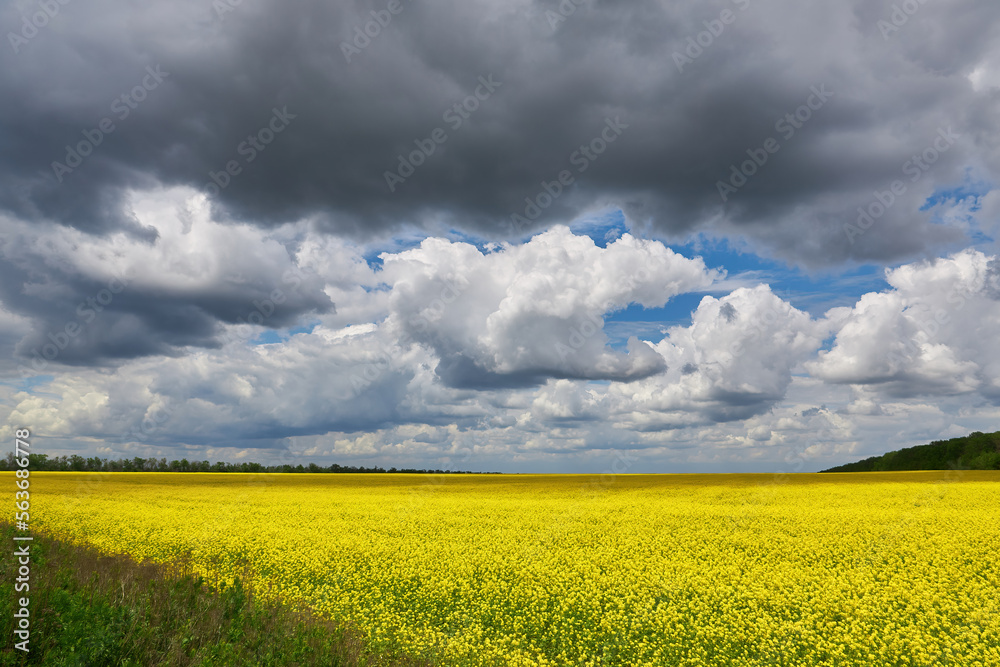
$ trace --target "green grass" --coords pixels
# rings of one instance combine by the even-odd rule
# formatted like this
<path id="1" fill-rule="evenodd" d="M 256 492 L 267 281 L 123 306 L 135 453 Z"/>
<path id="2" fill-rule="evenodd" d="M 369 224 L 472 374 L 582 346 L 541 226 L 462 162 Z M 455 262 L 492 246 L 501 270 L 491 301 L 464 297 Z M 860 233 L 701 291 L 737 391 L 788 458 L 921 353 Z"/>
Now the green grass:
<path id="1" fill-rule="evenodd" d="M 216 587 L 193 573 L 184 561 L 167 565 L 135 562 L 124 556 L 105 556 L 90 548 L 35 534 L 30 547 L 31 568 L 29 593 L 14 593 L 13 586 L 18 565 L 15 556 L 14 528 L 0 523 L 4 546 L 0 547 L 0 569 L 8 594 L 0 596 L 0 613 L 5 640 L 0 659 L 0 666 L 41 665 L 48 667 L 212 666 L 235 665 L 273 666 L 310 665 L 357 667 L 404 667 L 431 664 L 402 656 L 377 655 L 368 649 L 357 631 L 308 613 L 254 597 L 250 579 Z M 15 600 L 26 595 L 30 600 L 30 650 L 27 654 L 13 647 Z"/>

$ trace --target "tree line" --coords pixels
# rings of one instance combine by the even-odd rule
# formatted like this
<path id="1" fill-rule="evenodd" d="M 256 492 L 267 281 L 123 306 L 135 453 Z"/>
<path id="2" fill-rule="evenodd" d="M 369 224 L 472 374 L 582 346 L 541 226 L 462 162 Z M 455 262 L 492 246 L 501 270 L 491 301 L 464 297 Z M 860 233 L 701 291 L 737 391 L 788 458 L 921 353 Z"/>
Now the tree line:
<path id="1" fill-rule="evenodd" d="M 854 472 L 967 469 L 968 470 L 1000 470 L 1000 432 L 986 433 L 976 431 L 967 436 L 892 451 L 882 455 L 828 469 L 821 472 Z"/>
<path id="2" fill-rule="evenodd" d="M 190 461 L 185 458 L 168 462 L 166 458 L 132 458 L 110 459 L 95 457 L 86 458 L 79 455 L 50 457 L 44 454 L 28 454 L 28 469 L 34 471 L 115 472 L 181 472 L 250 473 L 399 473 L 422 474 L 501 474 L 434 469 L 394 468 L 331 465 L 325 467 L 314 463 L 294 465 L 286 464 L 268 466 L 255 462 L 230 463 L 226 462 Z M 19 469 L 15 455 L 10 453 L 0 463 L 0 469 L 9 471 Z"/>

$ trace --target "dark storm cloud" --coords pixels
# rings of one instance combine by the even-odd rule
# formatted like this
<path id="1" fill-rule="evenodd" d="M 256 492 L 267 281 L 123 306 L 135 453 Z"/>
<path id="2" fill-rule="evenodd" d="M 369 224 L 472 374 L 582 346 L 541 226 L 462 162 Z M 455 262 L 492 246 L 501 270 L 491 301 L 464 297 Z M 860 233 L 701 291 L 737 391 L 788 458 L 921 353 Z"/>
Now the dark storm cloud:
<path id="1" fill-rule="evenodd" d="M 1000 259 L 992 259 L 988 264 L 987 272 L 985 277 L 984 286 L 984 291 L 991 299 L 1000 300 Z"/>
<path id="2" fill-rule="evenodd" d="M 192 289 L 181 275 L 152 275 L 134 267 L 99 278 L 84 272 L 68 257 L 56 251 L 51 240 L 34 246 L 19 234 L 0 239 L 0 304 L 33 322 L 31 332 L 17 341 L 12 350 L 24 373 L 51 372 L 55 364 L 88 366 L 155 354 L 178 356 L 186 346 L 218 347 L 226 341 L 219 323 L 253 325 L 275 328 L 292 325 L 302 314 L 334 312 L 335 306 L 322 290 L 322 283 L 314 275 L 276 265 L 265 258 L 255 265 L 259 272 L 251 276 L 230 274 L 207 286 Z M 260 330 L 246 325 L 249 337 Z M 240 336 L 239 327 L 229 335 Z"/>
<path id="3" fill-rule="evenodd" d="M 878 24 L 892 18 L 892 3 L 846 2 L 811 4 L 757 0 L 663 3 L 563 2 L 563 17 L 556 2 L 415 2 L 353 2 L 200 2 L 67 4 L 28 40 L 5 43 L 0 88 L 4 149 L 0 170 L 0 204 L 22 219 L 46 218 L 98 233 L 118 228 L 144 232 L 119 206 L 125 188 L 186 183 L 213 195 L 221 213 L 266 226 L 313 214 L 331 231 L 356 235 L 379 233 L 407 223 L 457 225 L 495 238 L 511 234 L 511 214 L 533 217 L 527 198 L 548 206 L 525 229 L 539 227 L 598 204 L 619 204 L 635 222 L 671 236 L 703 229 L 745 234 L 781 256 L 808 264 L 853 260 L 888 261 L 961 240 L 959 231 L 931 224 L 919 207 L 934 188 L 958 185 L 968 165 L 996 168 L 996 146 L 983 139 L 996 130 L 996 94 L 975 91 L 967 78 L 996 41 L 1000 6 L 991 0 L 958 0 L 923 4 L 895 31 Z M 843 229 L 902 173 L 903 163 L 932 144 L 942 127 L 962 137 L 858 239 Z M 770 140 L 779 146 L 724 203 L 718 187 Z M 17 35 L 35 7 L 10 4 L 0 13 L 0 25 Z M 52 165 L 76 163 L 65 147 L 93 143 L 71 172 Z M 433 154 L 401 168 L 399 159 L 420 147 Z M 807 105 L 809 120 L 778 123 Z"/>

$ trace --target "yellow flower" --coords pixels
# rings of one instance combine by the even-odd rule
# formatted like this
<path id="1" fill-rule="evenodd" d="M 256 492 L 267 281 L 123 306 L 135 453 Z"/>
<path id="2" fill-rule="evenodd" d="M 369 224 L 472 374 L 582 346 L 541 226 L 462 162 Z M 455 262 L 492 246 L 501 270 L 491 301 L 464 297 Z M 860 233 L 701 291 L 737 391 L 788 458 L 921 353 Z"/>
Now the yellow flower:
<path id="1" fill-rule="evenodd" d="M 964 472 L 959 482 L 941 483 L 945 473 L 859 473 L 851 475 L 737 475 L 670 476 L 618 475 L 610 485 L 586 476 L 499 476 L 326 475 L 126 473 L 99 475 L 33 472 L 32 516 L 38 529 L 113 552 L 166 562 L 188 551 L 198 572 L 230 582 L 250 567 L 259 591 L 359 625 L 375 646 L 437 656 L 444 665 L 745 666 L 1000 664 L 998 579 L 1000 472 Z"/>

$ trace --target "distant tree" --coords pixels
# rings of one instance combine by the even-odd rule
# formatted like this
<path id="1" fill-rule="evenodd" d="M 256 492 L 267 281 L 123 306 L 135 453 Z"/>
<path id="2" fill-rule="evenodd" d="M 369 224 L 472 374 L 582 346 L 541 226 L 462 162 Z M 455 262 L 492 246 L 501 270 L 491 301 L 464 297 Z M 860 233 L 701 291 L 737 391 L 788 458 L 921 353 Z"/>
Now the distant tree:
<path id="1" fill-rule="evenodd" d="M 28 460 L 28 466 L 30 470 L 49 470 L 48 460 L 48 456 L 44 454 L 28 454 L 27 458 Z M 11 454 L 11 459 L 13 459 L 13 454 Z M 16 469 L 12 467 L 11 469 Z"/>
<path id="2" fill-rule="evenodd" d="M 315 463 L 299 464 L 294 467 L 288 463 L 268 466 L 255 462 L 229 463 L 220 461 L 213 464 L 207 460 L 198 461 L 157 459 L 137 457 L 133 458 L 107 459 L 96 457 L 85 458 L 79 455 L 53 457 L 43 454 L 28 454 L 29 468 L 33 470 L 111 472 L 232 472 L 255 473 L 267 472 L 276 473 L 383 473 L 387 471 L 380 466 L 343 466 L 335 463 L 325 467 Z M 974 445 L 948 452 L 948 456 L 940 460 L 952 462 L 958 457 L 962 467 L 987 467 L 1000 468 L 1000 434 L 980 434 L 982 438 L 974 439 Z M 391 467 L 387 472 L 442 475 L 458 472 L 449 470 L 423 470 Z M 837 470 L 845 471 L 867 464 L 867 469 L 886 465 L 882 457 L 873 457 L 864 461 L 842 467 Z M 8 452 L 0 462 L 0 469 L 15 470 L 18 466 L 14 452 Z M 907 450 L 902 450 L 893 457 L 888 457 L 894 466 L 907 457 Z M 947 445 L 954 448 L 950 440 L 948 443 L 932 443 L 932 445 Z"/>
<path id="3" fill-rule="evenodd" d="M 912 470 L 984 469 L 989 470 L 1000 469 L 1000 432 L 988 434 L 980 432 L 974 432 L 967 436 L 891 451 L 881 456 L 873 457 L 829 469 L 823 472 L 907 471 Z"/>

